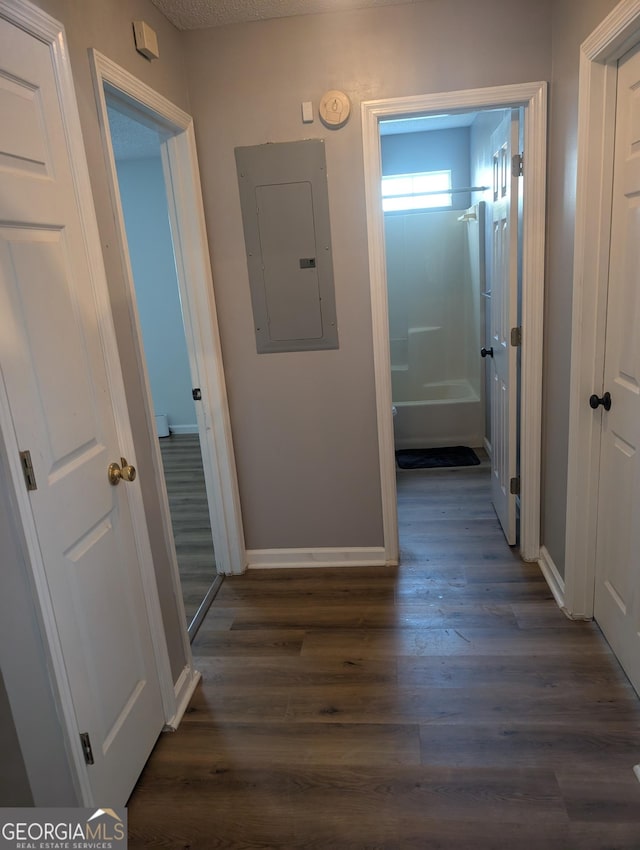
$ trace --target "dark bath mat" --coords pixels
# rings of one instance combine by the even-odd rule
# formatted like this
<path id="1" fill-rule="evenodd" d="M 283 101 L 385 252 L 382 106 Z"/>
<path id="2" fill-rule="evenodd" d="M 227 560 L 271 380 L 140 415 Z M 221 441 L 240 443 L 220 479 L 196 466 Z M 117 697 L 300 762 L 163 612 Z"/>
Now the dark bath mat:
<path id="1" fill-rule="evenodd" d="M 472 448 L 464 446 L 421 449 L 404 449 L 395 451 L 397 465 L 401 469 L 442 468 L 449 467 L 471 466 L 480 464 L 480 460 Z"/>

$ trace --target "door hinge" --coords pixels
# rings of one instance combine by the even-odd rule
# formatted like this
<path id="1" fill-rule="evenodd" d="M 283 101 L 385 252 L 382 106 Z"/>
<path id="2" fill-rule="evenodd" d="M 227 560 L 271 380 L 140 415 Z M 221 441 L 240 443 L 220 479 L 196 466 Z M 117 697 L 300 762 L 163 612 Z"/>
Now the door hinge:
<path id="1" fill-rule="evenodd" d="M 90 765 L 94 765 L 94 760 L 89 734 L 87 733 L 80 733 L 80 738 L 84 757 L 86 764 Z"/>
<path id="2" fill-rule="evenodd" d="M 510 495 L 520 495 L 520 477 L 518 476 L 510 479 Z"/>
<path id="3" fill-rule="evenodd" d="M 26 485 L 28 491 L 33 491 L 37 489 L 37 485 L 34 471 L 31 458 L 30 451 L 26 450 L 20 452 L 21 463 Z"/>
<path id="4" fill-rule="evenodd" d="M 200 388 L 193 388 L 192 391 L 192 396 L 193 400 L 201 400 L 202 398 L 202 393 Z"/>
<path id="5" fill-rule="evenodd" d="M 523 176 L 524 171 L 523 170 L 523 154 L 515 154 L 512 158 L 512 177 L 518 177 Z"/>
<path id="6" fill-rule="evenodd" d="M 522 345 L 522 328 L 519 326 L 511 329 L 510 336 L 510 343 L 512 347 L 518 347 Z"/>

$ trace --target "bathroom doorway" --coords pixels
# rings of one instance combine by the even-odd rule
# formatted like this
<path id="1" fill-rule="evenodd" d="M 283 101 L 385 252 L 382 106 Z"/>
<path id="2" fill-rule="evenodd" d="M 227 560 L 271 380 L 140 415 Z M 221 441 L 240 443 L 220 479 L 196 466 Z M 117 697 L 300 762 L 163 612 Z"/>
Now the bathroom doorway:
<path id="1" fill-rule="evenodd" d="M 444 469 L 488 461 L 494 507 L 509 545 L 517 542 L 517 500 L 510 491 L 518 474 L 517 421 L 514 410 L 511 431 L 509 405 L 516 407 L 518 376 L 517 348 L 510 346 L 507 326 L 518 326 L 519 196 L 521 179 L 511 173 L 512 152 L 520 151 L 519 110 L 498 109 L 380 121 L 380 137 L 394 435 L 399 483 L 409 475 L 430 481 L 432 468 Z"/>
<path id="2" fill-rule="evenodd" d="M 457 226 L 468 229 L 458 257 L 466 259 L 470 275 L 475 274 L 476 287 L 458 282 L 458 309 L 449 310 L 455 328 L 460 322 L 461 309 L 474 316 L 474 297 L 478 303 L 472 328 L 464 335 L 464 343 L 448 345 L 451 333 L 430 330 L 442 324 L 420 315 L 406 326 L 406 346 L 402 336 L 396 337 L 397 315 L 388 298 L 385 247 L 385 213 L 382 207 L 384 122 L 405 120 L 465 120 L 469 129 L 479 116 L 495 111 L 520 114 L 521 130 L 513 146 L 513 157 L 525 150 L 524 176 L 516 178 L 522 190 L 521 229 L 511 226 L 510 233 L 520 240 L 522 250 L 509 255 L 520 271 L 521 288 L 512 302 L 514 310 L 505 310 L 500 323 L 500 351 L 506 363 L 520 365 L 521 382 L 510 382 L 512 405 L 500 411 L 515 436 L 511 444 L 520 459 L 518 475 L 513 464 L 513 455 L 509 453 L 507 496 L 520 504 L 519 552 L 526 561 L 540 558 L 540 528 L 539 505 L 540 470 L 545 181 L 546 161 L 546 83 L 527 84 L 376 101 L 363 104 L 363 136 L 374 341 L 374 359 L 386 558 L 392 563 L 399 559 L 395 448 L 396 437 L 392 414 L 393 392 L 392 362 L 396 367 L 396 384 L 409 383 L 409 348 L 436 349 L 438 335 L 448 367 L 441 378 L 430 371 L 418 380 L 421 390 L 428 390 L 429 398 L 406 398 L 405 427 L 396 426 L 402 439 L 419 439 L 406 420 L 415 419 L 417 406 L 431 407 L 429 419 L 436 420 L 435 409 L 458 405 L 476 405 L 465 419 L 471 440 L 483 446 L 487 423 L 495 418 L 487 413 L 481 351 L 485 348 L 486 361 L 491 344 L 482 343 L 486 330 L 482 317 L 487 315 L 488 288 L 482 289 L 480 259 L 474 273 L 471 268 L 471 225 L 488 220 L 487 199 L 492 197 L 489 188 L 474 192 L 473 159 L 468 155 L 466 180 L 454 184 L 449 165 L 395 168 L 395 176 L 428 173 L 431 180 L 448 180 L 447 185 L 415 185 L 410 191 L 397 186 L 388 195 L 460 195 L 460 210 L 447 210 Z M 498 159 L 498 184 L 505 187 L 516 164 L 505 147 Z M 490 175 L 480 178 L 477 186 L 495 187 L 493 156 Z M 471 130 L 444 124 L 442 130 L 461 129 L 470 136 Z M 431 206 L 429 214 L 447 211 Z M 446 318 L 443 302 L 439 303 L 441 317 Z M 496 365 L 493 374 L 506 374 Z M 500 241 L 492 240 L 492 253 Z M 493 456 L 503 457 L 490 446 Z M 472 425 L 480 423 L 480 434 Z"/>

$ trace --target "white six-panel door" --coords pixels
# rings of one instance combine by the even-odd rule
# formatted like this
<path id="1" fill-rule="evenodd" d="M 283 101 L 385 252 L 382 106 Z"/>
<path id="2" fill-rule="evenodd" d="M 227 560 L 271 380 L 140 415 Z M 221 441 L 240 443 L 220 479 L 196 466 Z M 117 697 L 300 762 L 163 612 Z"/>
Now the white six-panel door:
<path id="1" fill-rule="evenodd" d="M 491 463 L 492 501 L 509 546 L 516 544 L 516 498 L 511 492 L 511 481 L 516 475 L 517 429 L 517 351 L 511 344 L 511 329 L 517 326 L 518 258 L 518 176 L 512 173 L 512 156 L 518 149 L 518 112 L 514 110 L 506 115 L 492 135 L 493 165 L 492 248 L 492 269 L 490 311 L 490 344 L 492 352 L 490 363 Z"/>
<path id="2" fill-rule="evenodd" d="M 640 45 L 619 62 L 613 196 L 604 379 L 602 388 L 595 388 L 601 399 L 606 391 L 611 394 L 611 407 L 608 412 L 600 405 L 593 415 L 602 418 L 596 560 L 595 617 L 636 689 L 640 694 L 640 520 L 638 516 L 640 501 L 640 465 L 638 461 L 640 446 Z"/>
<path id="3" fill-rule="evenodd" d="M 0 375 L 10 412 L 13 433 L 6 441 L 31 454 L 37 487 L 28 496 L 71 693 L 78 734 L 88 733 L 95 763 L 87 768 L 94 801 L 102 806 L 124 804 L 164 723 L 164 714 L 127 491 L 139 483 L 109 484 L 106 468 L 121 459 L 98 306 L 94 294 L 81 213 L 76 194 L 49 46 L 6 21 L 0 20 L 0 299 Z"/>

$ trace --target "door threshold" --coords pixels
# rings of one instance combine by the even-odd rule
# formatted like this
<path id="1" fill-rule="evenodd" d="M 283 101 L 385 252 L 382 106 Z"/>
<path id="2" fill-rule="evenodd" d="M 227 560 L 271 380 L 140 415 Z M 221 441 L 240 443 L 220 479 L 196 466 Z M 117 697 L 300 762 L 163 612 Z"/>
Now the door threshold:
<path id="1" fill-rule="evenodd" d="M 208 612 L 211 605 L 224 581 L 224 575 L 217 575 L 211 584 L 204 598 L 196 612 L 188 628 L 188 632 L 190 643 L 193 643 L 198 631 Z"/>

